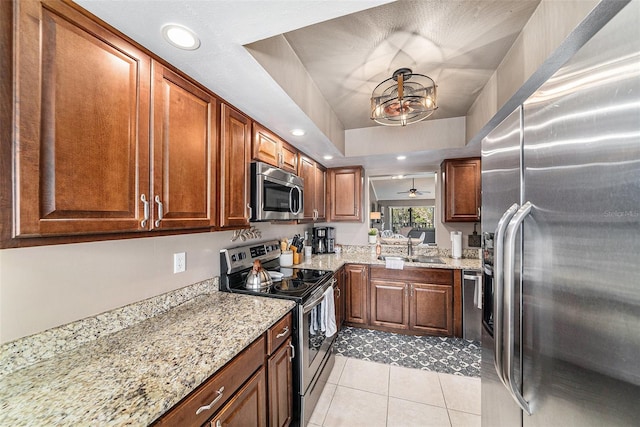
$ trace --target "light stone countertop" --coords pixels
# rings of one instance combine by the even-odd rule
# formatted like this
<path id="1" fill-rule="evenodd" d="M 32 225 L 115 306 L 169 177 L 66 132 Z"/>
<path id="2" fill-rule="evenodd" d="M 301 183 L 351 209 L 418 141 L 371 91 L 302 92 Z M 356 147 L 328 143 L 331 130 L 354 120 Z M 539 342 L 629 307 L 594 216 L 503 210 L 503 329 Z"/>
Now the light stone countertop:
<path id="1" fill-rule="evenodd" d="M 228 362 L 294 307 L 293 301 L 220 292 L 214 292 L 195 298 L 160 315 L 62 354 L 4 376 L 0 378 L 0 426 L 36 425 L 110 425 L 148 425 L 169 409 Z"/>
<path id="2" fill-rule="evenodd" d="M 343 264 L 354 263 L 385 266 L 385 261 L 378 260 L 377 255 L 369 253 L 343 253 L 339 254 L 330 254 L 314 255 L 293 267 L 337 271 Z M 481 270 L 481 261 L 478 259 L 454 259 L 444 256 L 438 256 L 445 264 L 435 264 L 415 262 L 405 262 L 403 267 L 419 267 L 449 269 Z M 389 254 L 392 255 L 403 256 L 396 254 Z"/>

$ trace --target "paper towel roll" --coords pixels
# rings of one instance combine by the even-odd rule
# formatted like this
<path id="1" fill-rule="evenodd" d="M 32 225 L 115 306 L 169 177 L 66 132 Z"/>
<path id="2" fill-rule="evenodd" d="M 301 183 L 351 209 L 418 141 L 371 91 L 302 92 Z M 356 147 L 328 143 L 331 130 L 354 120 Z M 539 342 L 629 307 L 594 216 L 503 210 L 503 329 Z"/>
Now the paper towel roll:
<path id="1" fill-rule="evenodd" d="M 451 257 L 455 259 L 459 259 L 461 258 L 462 248 L 462 232 L 458 231 L 452 231 L 450 235 L 451 235 L 452 249 L 451 253 Z"/>

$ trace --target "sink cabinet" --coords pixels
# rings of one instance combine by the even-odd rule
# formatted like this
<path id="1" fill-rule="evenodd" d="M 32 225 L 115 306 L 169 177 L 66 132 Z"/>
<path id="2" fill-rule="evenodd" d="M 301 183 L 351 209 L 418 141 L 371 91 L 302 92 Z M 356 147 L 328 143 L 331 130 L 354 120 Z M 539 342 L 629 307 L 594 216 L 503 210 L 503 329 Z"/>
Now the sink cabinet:
<path id="1" fill-rule="evenodd" d="M 447 159 L 441 165 L 443 188 L 444 222 L 476 222 L 480 220 L 481 198 L 481 162 L 480 158 L 464 158 L 462 159 Z"/>
<path id="2" fill-rule="evenodd" d="M 460 287 L 460 272 L 456 270 L 407 267 L 402 270 L 387 269 L 382 266 L 373 265 L 370 269 L 369 291 L 370 295 L 370 318 L 369 327 L 386 331 L 416 334 L 447 336 L 459 336 L 461 332 L 461 311 L 459 293 L 455 289 Z"/>

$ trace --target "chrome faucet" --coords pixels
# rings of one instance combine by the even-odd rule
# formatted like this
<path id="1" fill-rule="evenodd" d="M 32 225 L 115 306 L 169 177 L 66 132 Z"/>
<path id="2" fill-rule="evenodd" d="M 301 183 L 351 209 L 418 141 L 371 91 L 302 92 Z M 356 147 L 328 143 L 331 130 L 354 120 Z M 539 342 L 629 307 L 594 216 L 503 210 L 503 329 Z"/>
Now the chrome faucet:
<path id="1" fill-rule="evenodd" d="M 408 252 L 408 256 L 413 256 L 413 250 L 412 241 L 411 237 L 408 237 L 408 243 L 407 248 Z"/>

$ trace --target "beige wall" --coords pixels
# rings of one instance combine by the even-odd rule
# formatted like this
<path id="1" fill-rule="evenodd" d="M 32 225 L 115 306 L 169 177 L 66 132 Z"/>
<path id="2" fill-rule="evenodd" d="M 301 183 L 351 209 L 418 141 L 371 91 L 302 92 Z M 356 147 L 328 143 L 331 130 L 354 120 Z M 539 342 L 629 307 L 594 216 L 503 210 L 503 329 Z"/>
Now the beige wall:
<path id="1" fill-rule="evenodd" d="M 0 250 L 0 344 L 91 316 L 198 282 L 220 274 L 219 249 L 238 245 L 243 242 L 230 242 L 233 232 L 216 232 L 184 235 L 37 247 Z M 262 224 L 256 223 L 257 228 L 261 230 L 263 239 L 289 237 L 304 230 L 304 226 Z M 174 252 L 186 252 L 186 272 L 173 274 L 173 256 Z"/>

